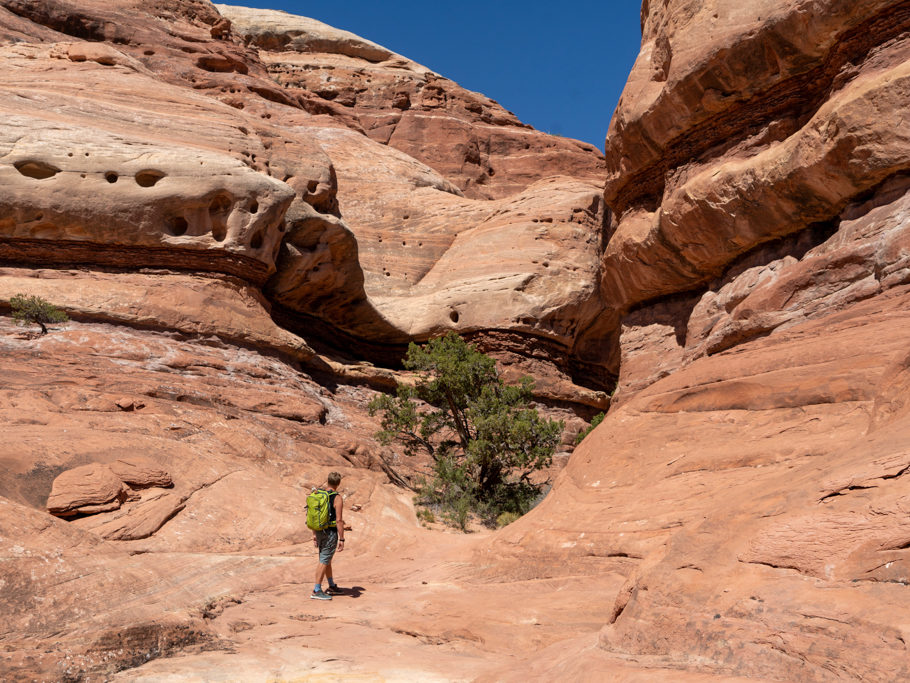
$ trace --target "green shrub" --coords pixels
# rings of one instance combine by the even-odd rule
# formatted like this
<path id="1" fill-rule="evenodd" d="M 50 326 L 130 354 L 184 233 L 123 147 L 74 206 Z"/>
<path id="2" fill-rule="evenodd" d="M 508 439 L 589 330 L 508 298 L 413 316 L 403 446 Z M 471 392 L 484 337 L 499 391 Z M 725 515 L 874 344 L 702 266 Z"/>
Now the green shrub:
<path id="1" fill-rule="evenodd" d="M 10 299 L 10 304 L 12 311 L 12 317 L 20 324 L 34 323 L 40 326 L 42 335 L 47 333 L 47 323 L 67 322 L 68 318 L 65 312 L 37 296 L 27 296 L 20 293 Z"/>
<path id="2" fill-rule="evenodd" d="M 503 512 L 497 517 L 496 522 L 497 527 L 501 528 L 506 526 L 517 520 L 519 517 L 519 515 L 513 512 Z"/>
<path id="3" fill-rule="evenodd" d="M 543 418 L 530 406 L 532 381 L 525 377 L 519 385 L 506 385 L 500 378 L 494 361 L 453 332 L 422 345 L 410 344 L 404 366 L 419 373 L 414 386 L 399 384 L 395 395 L 380 395 L 369 404 L 370 415 L 381 414 L 381 429 L 376 436 L 382 443 L 401 442 L 408 456 L 426 452 L 431 458 L 431 471 L 418 490 L 422 504 L 440 506 L 446 520 L 464 530 L 473 512 L 491 527 L 503 512 L 525 514 L 538 497 L 544 484 L 532 482 L 531 475 L 550 466 L 564 423 Z"/>
<path id="4" fill-rule="evenodd" d="M 433 511 L 428 508 L 421 508 L 417 510 L 416 515 L 419 520 L 428 524 L 433 523 L 436 521 Z"/>
<path id="5" fill-rule="evenodd" d="M 605 416 L 605 412 L 601 412 L 595 415 L 588 427 L 581 431 L 577 436 L 575 440 L 576 445 L 580 444 L 587 435 L 602 422 Z"/>
<path id="6" fill-rule="evenodd" d="M 469 520 L 472 506 L 472 498 L 468 495 L 463 495 L 453 500 L 446 508 L 444 512 L 444 517 L 449 524 L 455 526 L 466 533 Z"/>

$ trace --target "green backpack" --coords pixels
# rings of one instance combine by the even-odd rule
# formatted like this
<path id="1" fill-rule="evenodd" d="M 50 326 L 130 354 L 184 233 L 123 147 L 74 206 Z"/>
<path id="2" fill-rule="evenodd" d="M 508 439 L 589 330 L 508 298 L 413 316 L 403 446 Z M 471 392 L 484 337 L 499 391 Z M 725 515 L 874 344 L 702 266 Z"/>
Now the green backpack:
<path id="1" fill-rule="evenodd" d="M 313 530 L 323 530 L 329 527 L 331 498 L 329 492 L 321 489 L 314 489 L 307 497 L 306 501 L 307 505 L 307 526 Z"/>

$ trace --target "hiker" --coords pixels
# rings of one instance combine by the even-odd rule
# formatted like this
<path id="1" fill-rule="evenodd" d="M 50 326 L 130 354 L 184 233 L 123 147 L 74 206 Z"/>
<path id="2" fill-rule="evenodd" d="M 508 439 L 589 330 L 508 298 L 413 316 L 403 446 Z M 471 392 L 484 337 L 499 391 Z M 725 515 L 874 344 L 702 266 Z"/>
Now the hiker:
<path id="1" fill-rule="evenodd" d="M 344 550 L 343 497 L 337 493 L 337 489 L 341 480 L 341 475 L 337 472 L 331 472 L 327 479 L 327 486 L 323 489 L 317 489 L 315 493 L 325 492 L 328 496 L 328 525 L 321 529 L 313 529 L 313 541 L 319 552 L 319 558 L 316 570 L 314 589 L 310 597 L 314 599 L 325 600 L 331 600 L 333 595 L 341 595 L 344 591 L 336 585 L 333 574 L 332 559 L 336 549 L 340 552 Z M 328 581 L 328 590 L 322 591 L 322 581 L 325 577 Z"/>

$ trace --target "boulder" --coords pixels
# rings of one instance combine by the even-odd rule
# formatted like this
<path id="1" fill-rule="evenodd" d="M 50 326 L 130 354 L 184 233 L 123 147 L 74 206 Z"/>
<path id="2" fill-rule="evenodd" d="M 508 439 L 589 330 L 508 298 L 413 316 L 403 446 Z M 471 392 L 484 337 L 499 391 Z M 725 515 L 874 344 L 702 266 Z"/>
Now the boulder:
<path id="1" fill-rule="evenodd" d="M 170 474 L 151 459 L 134 456 L 130 456 L 115 460 L 109 464 L 111 471 L 125 483 L 132 488 L 163 487 L 173 486 L 173 482 Z"/>
<path id="2" fill-rule="evenodd" d="M 51 492 L 46 505 L 48 512 L 56 516 L 67 517 L 116 509 L 127 496 L 127 488 L 123 482 L 107 465 L 93 463 L 65 471 L 54 480 Z"/>

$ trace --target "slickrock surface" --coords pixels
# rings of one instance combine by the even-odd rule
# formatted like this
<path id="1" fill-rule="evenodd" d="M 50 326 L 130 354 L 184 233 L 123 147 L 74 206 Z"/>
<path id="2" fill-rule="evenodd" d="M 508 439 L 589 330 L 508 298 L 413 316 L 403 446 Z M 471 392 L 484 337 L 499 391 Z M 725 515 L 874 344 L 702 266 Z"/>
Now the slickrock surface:
<path id="1" fill-rule="evenodd" d="M 264 680 L 344 676 L 363 680 L 886 681 L 910 679 L 910 399 L 910 141 L 904 117 L 910 103 L 910 3 L 905 0 L 644 0 L 642 49 L 608 131 L 605 160 L 590 146 L 533 132 L 496 103 L 368 40 L 309 19 L 190 0 L 0 0 L 0 237 L 0 595 L 0 678 L 15 680 Z M 591 413 L 610 407 L 605 421 L 575 451 L 538 508 L 501 531 L 463 535 L 418 524 L 406 483 L 421 467 L 377 445 L 366 406 L 377 389 L 393 387 L 404 344 L 452 328 L 497 356 L 507 376 L 532 373 L 548 410 L 567 418 L 566 446 Z M 332 469 L 342 471 L 349 542 L 337 559 L 338 578 L 351 592 L 326 604 L 308 600 L 315 556 L 303 515 L 304 495 Z M 6 302 L 21 291 L 63 306 L 73 319 L 46 334 L 13 325 Z"/>
<path id="2" fill-rule="evenodd" d="M 376 427 L 364 409 L 373 391 L 341 386 L 331 393 L 284 362 L 232 345 L 110 325 L 72 322 L 39 338 L 0 317 L 0 371 L 6 380 L 0 396 L 0 467 L 0 578 L 3 582 L 5 618 L 0 626 L 0 671 L 5 679 L 106 678 L 121 670 L 124 677 L 238 677 L 248 680 L 334 673 L 425 680 L 473 677 L 494 662 L 519 660 L 528 649 L 565 638 L 566 626 L 550 612 L 550 590 L 573 585 L 571 574 L 553 567 L 509 576 L 475 569 L 471 553 L 490 533 L 467 535 L 422 529 L 416 521 L 409 492 L 390 485 L 382 467 L 395 456 L 378 448 L 371 436 Z M 308 599 L 315 556 L 305 521 L 304 495 L 332 469 L 344 473 L 348 547 L 336 560 L 339 582 L 359 589 L 326 605 Z M 118 508 L 65 522 L 42 511 L 53 481 L 87 468 L 105 470 L 120 489 L 123 463 L 155 462 L 172 476 L 173 488 L 148 487 Z M 600 606 L 589 600 L 592 584 L 611 597 L 622 583 L 621 575 L 609 573 L 566 592 L 560 612 L 574 624 L 567 632 L 580 634 L 598 627 Z M 526 609 L 518 619 L 508 607 L 520 594 Z M 340 642 L 360 643 L 339 658 Z M 480 596 L 486 603 L 485 619 L 477 620 Z M 134 410 L 118 407 L 130 396 Z M 406 473 L 406 463 L 392 463 Z"/>
<path id="3" fill-rule="evenodd" d="M 907 646 L 910 609 L 905 598 L 910 582 L 910 473 L 907 339 L 910 293 L 907 287 L 700 360 L 643 390 L 612 413 L 576 451 L 551 494 L 536 511 L 506 529 L 503 540 L 541 558 L 558 554 L 569 564 L 595 556 L 627 563 L 627 581 L 604 617 L 601 633 L 576 643 L 639 665 L 772 680 L 901 680 L 910 675 Z M 522 672 L 545 670 L 566 655 L 553 651 Z"/>

